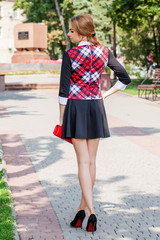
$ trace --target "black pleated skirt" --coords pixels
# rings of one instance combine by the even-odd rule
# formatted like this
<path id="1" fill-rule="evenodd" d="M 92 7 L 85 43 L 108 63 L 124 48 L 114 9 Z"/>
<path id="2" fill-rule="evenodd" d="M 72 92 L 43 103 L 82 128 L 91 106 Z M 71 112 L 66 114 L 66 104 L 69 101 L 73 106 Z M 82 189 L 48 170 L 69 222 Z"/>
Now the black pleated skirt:
<path id="1" fill-rule="evenodd" d="M 68 99 L 64 114 L 63 124 L 62 131 L 62 138 L 90 139 L 101 138 L 106 138 L 110 136 L 107 120 L 106 114 L 103 101 L 102 99 L 90 100 Z"/>

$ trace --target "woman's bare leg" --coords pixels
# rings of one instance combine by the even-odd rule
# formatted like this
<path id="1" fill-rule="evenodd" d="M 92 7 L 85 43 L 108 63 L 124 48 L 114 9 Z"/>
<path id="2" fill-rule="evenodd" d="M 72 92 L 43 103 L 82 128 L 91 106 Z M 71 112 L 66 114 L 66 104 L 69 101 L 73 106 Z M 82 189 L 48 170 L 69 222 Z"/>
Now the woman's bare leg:
<path id="1" fill-rule="evenodd" d="M 90 174 L 89 165 L 89 154 L 88 150 L 87 141 L 86 139 L 72 139 L 72 142 L 74 146 L 77 157 L 78 169 L 78 173 L 79 181 L 81 188 L 88 210 L 89 214 L 90 214 L 94 213 L 92 197 L 92 182 Z"/>
<path id="2" fill-rule="evenodd" d="M 97 151 L 99 143 L 99 139 L 88 139 L 87 142 L 88 149 L 90 162 L 89 163 L 89 167 L 90 173 L 92 184 L 92 190 L 95 182 L 96 174 L 96 159 Z M 84 209 L 85 211 L 86 207 L 86 203 L 82 192 L 81 199 L 81 200 L 78 210 Z"/>
<path id="3" fill-rule="evenodd" d="M 82 192 L 81 202 L 78 210 L 84 209 L 88 208 L 88 215 L 89 215 L 94 212 L 93 209 L 92 194 L 92 190 L 94 185 L 96 174 L 96 155 L 98 147 L 99 141 L 99 139 L 87 139 L 89 140 L 81 139 L 73 139 L 73 144 L 77 155 L 78 167 L 78 174 Z"/>
<path id="4" fill-rule="evenodd" d="M 92 187 L 94 186 L 96 175 L 96 157 L 99 143 L 99 139 L 88 139 L 87 141 L 88 145 L 88 149 L 90 160 L 90 174 L 92 181 Z"/>

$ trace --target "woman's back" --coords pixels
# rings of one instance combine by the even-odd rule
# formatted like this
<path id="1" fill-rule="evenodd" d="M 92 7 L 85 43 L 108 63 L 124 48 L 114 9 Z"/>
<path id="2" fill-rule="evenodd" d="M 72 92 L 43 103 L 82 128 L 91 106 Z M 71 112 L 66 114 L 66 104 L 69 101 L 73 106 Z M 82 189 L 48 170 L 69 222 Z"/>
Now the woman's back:
<path id="1" fill-rule="evenodd" d="M 101 95 L 100 88 L 100 81 L 101 75 L 108 62 L 108 48 L 100 45 L 94 45 L 89 42 L 81 42 L 80 45 L 69 50 L 67 52 L 70 58 L 71 66 L 71 73 L 72 71 L 70 82 L 69 97 L 67 98 L 78 99 L 98 99 L 102 97 Z"/>

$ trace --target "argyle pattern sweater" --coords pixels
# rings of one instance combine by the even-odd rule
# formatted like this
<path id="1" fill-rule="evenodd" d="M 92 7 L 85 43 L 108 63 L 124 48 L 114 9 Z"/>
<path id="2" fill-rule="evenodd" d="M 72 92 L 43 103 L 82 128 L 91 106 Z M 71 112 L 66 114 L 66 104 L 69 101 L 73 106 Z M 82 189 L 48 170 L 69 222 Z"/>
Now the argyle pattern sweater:
<path id="1" fill-rule="evenodd" d="M 108 58 L 108 48 L 99 46 L 91 45 L 84 45 L 86 46 L 81 46 L 75 47 L 67 51 L 68 54 L 70 58 L 72 69 L 72 76 L 71 74 L 69 93 L 68 99 L 97 99 L 102 98 L 101 92 L 100 89 L 100 81 L 101 75 L 103 71 L 107 64 Z"/>
<path id="2" fill-rule="evenodd" d="M 101 99 L 102 97 L 100 86 L 101 75 L 107 65 L 115 71 L 121 81 L 117 81 L 116 87 L 123 90 L 130 81 L 130 79 L 126 71 L 114 57 L 107 47 L 99 45 L 94 45 L 89 42 L 82 42 L 82 46 L 81 44 L 78 46 L 68 50 L 64 53 L 63 58 L 61 73 L 60 85 L 59 96 L 59 104 L 66 104 L 68 99 L 92 100 L 93 99 Z M 110 64 L 108 64 L 110 60 Z"/>

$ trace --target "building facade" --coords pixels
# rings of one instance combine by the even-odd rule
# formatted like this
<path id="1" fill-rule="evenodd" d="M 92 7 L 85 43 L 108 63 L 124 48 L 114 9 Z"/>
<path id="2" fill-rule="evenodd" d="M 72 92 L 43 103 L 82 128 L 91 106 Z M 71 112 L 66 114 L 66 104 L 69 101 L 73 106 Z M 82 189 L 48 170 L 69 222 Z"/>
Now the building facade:
<path id="1" fill-rule="evenodd" d="M 13 6 L 15 2 L 14 0 L 8 0 L 4 1 L 0 1 L 0 63 L 11 63 L 11 58 L 13 54 L 14 54 L 16 50 L 14 47 L 14 29 L 15 25 L 23 22 L 26 18 L 26 17 L 22 15 L 23 10 L 18 9 L 14 11 L 13 8 Z"/>

